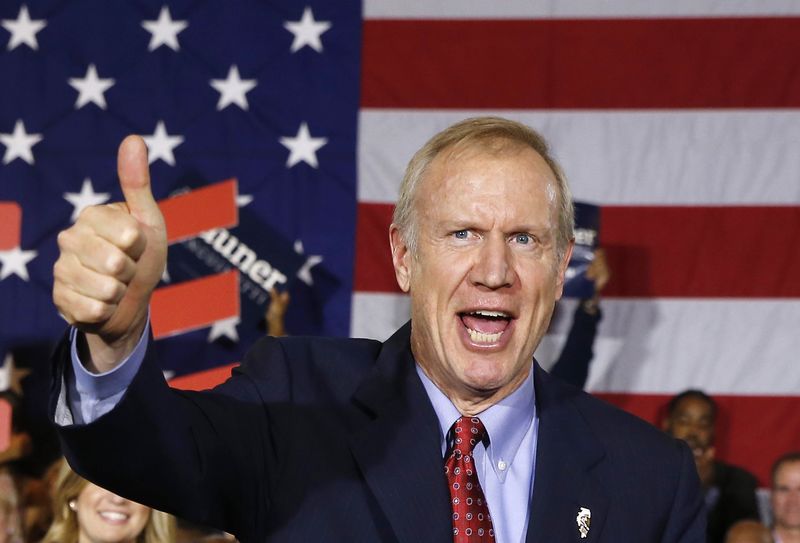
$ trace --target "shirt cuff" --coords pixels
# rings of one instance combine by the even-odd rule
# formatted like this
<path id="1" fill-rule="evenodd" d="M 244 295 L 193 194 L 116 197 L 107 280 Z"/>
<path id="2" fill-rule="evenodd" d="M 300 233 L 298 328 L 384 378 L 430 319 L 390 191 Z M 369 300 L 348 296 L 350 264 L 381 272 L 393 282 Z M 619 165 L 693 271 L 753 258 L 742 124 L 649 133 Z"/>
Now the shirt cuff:
<path id="1" fill-rule="evenodd" d="M 134 349 L 118 366 L 107 372 L 97 374 L 87 371 L 78 356 L 77 347 L 77 329 L 73 328 L 70 331 L 70 349 L 73 372 L 77 392 L 83 397 L 88 397 L 98 400 L 107 398 L 125 391 L 133 380 L 140 367 L 145 355 L 148 344 L 150 322 L 149 317 L 141 336 Z"/>

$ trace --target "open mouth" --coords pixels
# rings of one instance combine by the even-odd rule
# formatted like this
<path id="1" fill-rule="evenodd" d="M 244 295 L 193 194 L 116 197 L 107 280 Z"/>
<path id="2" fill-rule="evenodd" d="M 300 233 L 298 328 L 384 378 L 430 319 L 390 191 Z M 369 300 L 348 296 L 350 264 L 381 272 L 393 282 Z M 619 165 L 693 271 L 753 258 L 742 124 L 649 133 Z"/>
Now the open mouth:
<path id="1" fill-rule="evenodd" d="M 471 341 L 476 344 L 489 345 L 498 343 L 505 332 L 508 328 L 512 318 L 509 314 L 501 311 L 487 310 L 478 310 L 459 313 L 459 317 L 467 332 Z"/>

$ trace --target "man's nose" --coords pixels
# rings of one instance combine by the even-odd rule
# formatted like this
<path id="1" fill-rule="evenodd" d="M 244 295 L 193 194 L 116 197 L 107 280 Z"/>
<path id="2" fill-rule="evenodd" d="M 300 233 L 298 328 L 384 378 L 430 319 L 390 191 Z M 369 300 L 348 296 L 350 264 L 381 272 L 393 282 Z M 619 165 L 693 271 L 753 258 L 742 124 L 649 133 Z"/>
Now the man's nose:
<path id="1" fill-rule="evenodd" d="M 470 280 L 472 284 L 489 288 L 493 290 L 510 286 L 514 283 L 514 276 L 511 249 L 502 237 L 488 235 L 484 240 L 478 252 L 470 274 Z"/>

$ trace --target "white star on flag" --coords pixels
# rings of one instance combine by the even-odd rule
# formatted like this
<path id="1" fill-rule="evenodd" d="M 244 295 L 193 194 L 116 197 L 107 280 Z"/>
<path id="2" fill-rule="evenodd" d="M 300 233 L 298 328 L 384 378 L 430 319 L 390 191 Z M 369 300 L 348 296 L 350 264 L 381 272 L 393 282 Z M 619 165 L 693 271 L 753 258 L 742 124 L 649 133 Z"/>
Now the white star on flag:
<path id="1" fill-rule="evenodd" d="M 110 198 L 110 193 L 98 193 L 94 192 L 92 182 L 90 178 L 85 178 L 82 184 L 80 193 L 73 193 L 67 192 L 63 194 L 64 199 L 74 206 L 73 212 L 71 216 L 71 221 L 75 222 L 83 209 L 92 206 L 106 203 Z"/>
<path id="2" fill-rule="evenodd" d="M 23 393 L 23 388 L 21 382 L 27 375 L 31 373 L 31 370 L 26 368 L 17 369 L 12 352 L 8 352 L 5 357 L 2 366 L 0 366 L 0 392 L 6 391 L 10 390 L 21 396 Z"/>
<path id="3" fill-rule="evenodd" d="M 91 102 L 95 104 L 102 109 L 107 109 L 106 99 L 105 101 L 104 93 L 115 84 L 115 80 L 111 78 L 107 78 L 103 79 L 99 78 L 96 68 L 94 64 L 89 64 L 84 78 L 70 78 L 68 82 L 79 94 L 75 106 L 76 110 Z"/>
<path id="4" fill-rule="evenodd" d="M 291 168 L 302 160 L 314 168 L 318 168 L 318 162 L 316 152 L 322 147 L 327 144 L 328 139 L 323 137 L 317 138 L 311 137 L 308 126 L 306 122 L 302 122 L 295 137 L 281 137 L 279 142 L 291 151 L 286 163 L 286 167 Z"/>
<path id="5" fill-rule="evenodd" d="M 168 6 L 163 6 L 160 11 L 159 16 L 157 20 L 148 20 L 142 21 L 142 27 L 151 33 L 151 39 L 148 46 L 148 51 L 153 51 L 162 45 L 165 45 L 175 51 L 181 49 L 176 35 L 188 27 L 188 22 L 184 20 L 173 21 Z"/>
<path id="6" fill-rule="evenodd" d="M 236 196 L 236 203 L 237 207 L 244 207 L 248 205 L 252 202 L 254 198 L 252 195 L 244 194 L 240 194 Z"/>
<path id="7" fill-rule="evenodd" d="M 291 32 L 294 36 L 290 50 L 293 54 L 303 47 L 308 46 L 318 52 L 322 52 L 323 48 L 321 40 L 321 34 L 327 31 L 333 25 L 328 21 L 315 21 L 311 7 L 306 6 L 299 21 L 288 21 L 284 22 L 284 28 Z"/>
<path id="8" fill-rule="evenodd" d="M 305 261 L 296 274 L 296 276 L 308 286 L 313 286 L 313 278 L 311 274 L 311 269 L 323 261 L 323 257 L 319 255 L 308 255 Z M 294 249 L 297 254 L 304 255 L 304 248 L 301 240 L 296 240 L 294 244 Z"/>
<path id="9" fill-rule="evenodd" d="M 223 336 L 235 342 L 239 341 L 238 331 L 237 331 L 236 327 L 240 322 L 240 317 L 232 317 L 230 318 L 217 321 L 212 324 L 207 340 L 210 343 Z"/>
<path id="10" fill-rule="evenodd" d="M 170 136 L 166 131 L 165 125 L 163 121 L 159 120 L 153 134 L 149 136 L 142 136 L 148 148 L 148 161 L 150 165 L 159 159 L 174 167 L 175 161 L 173 152 L 174 148 L 183 143 L 185 137 L 179 136 Z"/>
<path id="11" fill-rule="evenodd" d="M 237 66 L 233 64 L 230 68 L 226 79 L 214 79 L 210 80 L 210 85 L 221 94 L 217 106 L 218 112 L 231 104 L 237 105 L 244 110 L 248 110 L 249 106 L 246 96 L 246 93 L 253 89 L 257 84 L 257 80 L 253 79 L 242 80 Z"/>
<path id="12" fill-rule="evenodd" d="M 0 133 L 0 141 L 6 148 L 3 160 L 3 164 L 7 164 L 17 158 L 19 158 L 32 165 L 34 162 L 32 147 L 43 139 L 41 134 L 29 134 L 27 133 L 22 120 L 17 120 L 12 134 L 4 133 Z"/>
<path id="13" fill-rule="evenodd" d="M 45 20 L 31 20 L 27 6 L 23 4 L 20 9 L 17 20 L 7 19 L 2 20 L 2 25 L 11 35 L 6 48 L 11 51 L 23 43 L 34 50 L 38 50 L 38 43 L 36 34 L 44 28 L 47 24 Z"/>
<path id="14" fill-rule="evenodd" d="M 14 273 L 25 281 L 29 281 L 29 277 L 27 265 L 31 260 L 37 256 L 38 252 L 34 250 L 23 251 L 19 246 L 13 249 L 4 251 L 0 251 L 0 282 Z"/>

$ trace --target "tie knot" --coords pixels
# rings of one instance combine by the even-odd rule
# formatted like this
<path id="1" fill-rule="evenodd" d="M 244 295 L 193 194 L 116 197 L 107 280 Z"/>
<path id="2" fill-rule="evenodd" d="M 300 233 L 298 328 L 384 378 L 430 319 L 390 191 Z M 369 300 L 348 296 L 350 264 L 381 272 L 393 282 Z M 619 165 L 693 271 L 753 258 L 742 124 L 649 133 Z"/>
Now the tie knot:
<path id="1" fill-rule="evenodd" d="M 457 456 L 466 455 L 471 455 L 474 447 L 486 437 L 486 430 L 480 419 L 476 417 L 461 417 L 452 424 L 451 431 L 453 442 L 452 449 Z"/>

